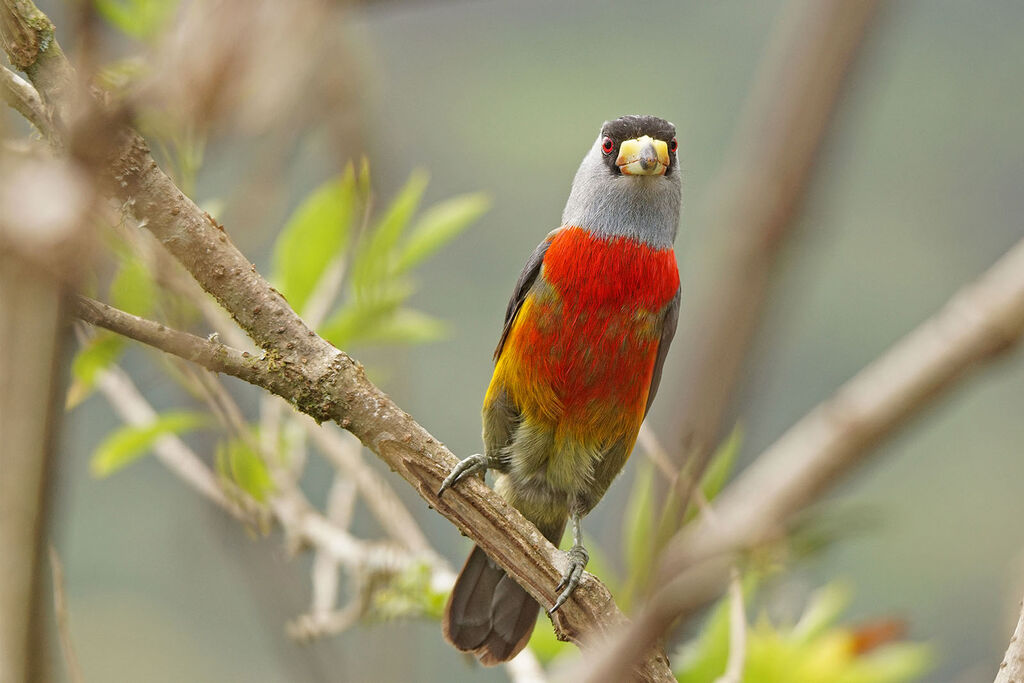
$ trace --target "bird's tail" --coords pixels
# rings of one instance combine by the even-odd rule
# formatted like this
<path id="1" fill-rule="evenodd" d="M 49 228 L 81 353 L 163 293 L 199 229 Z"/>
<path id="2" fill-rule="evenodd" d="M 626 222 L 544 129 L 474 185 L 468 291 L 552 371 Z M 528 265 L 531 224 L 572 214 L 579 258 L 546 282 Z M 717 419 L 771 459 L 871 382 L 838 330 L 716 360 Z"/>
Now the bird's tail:
<path id="1" fill-rule="evenodd" d="M 480 546 L 475 546 L 458 577 L 447 604 L 443 621 L 443 635 L 457 649 L 474 653 L 485 666 L 491 666 L 511 659 L 526 646 L 536 622 L 540 605 L 512 578 L 488 558 Z M 564 531 L 566 520 L 564 516 L 559 522 L 537 526 L 546 538 L 557 546 Z"/>

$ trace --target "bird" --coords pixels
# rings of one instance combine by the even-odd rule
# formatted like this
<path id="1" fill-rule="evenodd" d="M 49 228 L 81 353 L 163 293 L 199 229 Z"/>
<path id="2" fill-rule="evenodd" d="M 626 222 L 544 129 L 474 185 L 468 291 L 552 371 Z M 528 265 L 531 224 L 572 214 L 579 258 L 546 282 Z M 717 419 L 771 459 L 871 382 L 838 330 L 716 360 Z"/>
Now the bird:
<path id="1" fill-rule="evenodd" d="M 675 125 L 655 116 L 628 115 L 604 123 L 574 177 L 560 223 L 530 255 L 514 287 L 494 357 L 495 367 L 482 407 L 484 452 L 461 460 L 440 485 L 439 496 L 467 476 L 496 472 L 495 490 L 558 547 L 568 521 L 572 522 L 573 546 L 567 551 L 568 567 L 555 591 L 560 593 L 549 611 L 551 615 L 571 597 L 590 558 L 583 542 L 582 519 L 596 505 L 625 464 L 659 386 L 665 359 L 677 326 L 680 297 L 680 281 L 673 247 L 680 219 L 681 186 Z M 445 638 L 458 650 L 474 653 L 484 666 L 509 660 L 526 646 L 538 617 L 539 604 L 477 546 L 467 559 L 447 603 L 442 626 Z"/>

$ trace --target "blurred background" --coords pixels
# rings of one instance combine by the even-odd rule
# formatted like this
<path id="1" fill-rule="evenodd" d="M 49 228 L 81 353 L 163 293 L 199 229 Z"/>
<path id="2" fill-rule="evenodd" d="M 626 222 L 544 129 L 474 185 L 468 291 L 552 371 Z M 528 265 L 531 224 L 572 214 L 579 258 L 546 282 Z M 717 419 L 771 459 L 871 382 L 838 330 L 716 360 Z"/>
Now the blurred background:
<path id="1" fill-rule="evenodd" d="M 447 335 L 429 345 L 351 349 L 401 407 L 461 456 L 480 450 L 479 411 L 507 298 L 526 255 L 558 222 L 572 176 L 603 121 L 631 112 L 661 115 L 677 124 L 685 204 L 677 248 L 686 293 L 699 285 L 701 251 L 714 240 L 706 213 L 710 183 L 719 170 L 782 2 L 590 2 L 395 2 L 345 8 L 318 29 L 342 45 L 337 54 L 344 97 L 308 102 L 325 109 L 314 119 L 270 119 L 260 130 L 222 128 L 208 138 L 193 195 L 202 206 L 214 206 L 232 238 L 261 271 L 270 272 L 271 246 L 287 216 L 311 190 L 365 153 L 378 195 L 391 198 L 417 168 L 429 172 L 425 204 L 467 192 L 484 192 L 492 206 L 481 219 L 417 271 L 413 306 L 447 323 Z M 1024 6 L 1017 2 L 902 1 L 882 4 L 844 89 L 794 235 L 785 248 L 775 288 L 730 420 L 743 426 L 739 468 L 774 441 L 789 425 L 940 306 L 1024 234 L 1024 83 Z M 309 602 L 309 557 L 289 558 L 279 538 L 248 531 L 173 478 L 153 459 L 142 459 L 107 479 L 90 475 L 89 454 L 119 422 L 103 399 L 92 397 L 67 414 L 59 437 L 53 535 L 64 563 L 72 633 L 87 681 L 499 681 L 506 673 L 472 666 L 442 641 L 436 621 L 402 621 L 360 625 L 338 637 L 301 645 L 285 637 L 283 625 Z M 934 664 L 927 681 L 990 681 L 1006 646 L 1024 583 L 1024 456 L 1024 364 L 1018 353 L 974 378 L 882 446 L 870 465 L 854 473 L 825 507 L 838 521 L 834 539 L 789 569 L 779 590 L 804 591 L 841 577 L 853 587 L 852 619 L 891 616 L 908 620 L 910 638 L 933 645 Z M 640 457 L 635 456 L 585 526 L 614 565 L 622 539 L 622 513 Z M 394 476 L 387 474 L 438 550 L 458 567 L 470 544 Z M 190 401 L 146 355 L 133 346 L 123 363 L 157 407 L 180 406 Z M 649 423 L 657 434 L 669 433 L 674 420 L 671 385 L 682 349 L 673 348 Z M 311 459 L 303 480 L 311 500 L 322 505 L 330 480 L 328 465 Z M 73 62 L 80 45 L 66 37 L 70 9 L 59 2 L 42 2 Z M 136 42 L 111 38 L 108 59 L 140 51 Z M 228 381 L 246 411 L 256 411 L 254 394 Z M 199 452 L 215 445 L 201 434 L 189 441 Z M 372 536 L 373 524 L 357 514 L 355 527 Z"/>

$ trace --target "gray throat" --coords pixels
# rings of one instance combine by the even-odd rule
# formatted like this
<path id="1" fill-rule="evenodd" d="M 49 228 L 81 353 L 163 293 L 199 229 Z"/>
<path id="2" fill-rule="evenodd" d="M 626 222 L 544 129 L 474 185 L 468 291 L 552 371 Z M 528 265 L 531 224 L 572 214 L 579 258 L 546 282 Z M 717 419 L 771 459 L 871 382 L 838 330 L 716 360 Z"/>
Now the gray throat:
<path id="1" fill-rule="evenodd" d="M 603 162 L 599 139 L 584 158 L 574 179 L 569 197 L 562 216 L 562 225 L 580 227 L 600 236 L 627 237 L 659 249 L 672 247 L 678 228 L 681 204 L 681 184 L 678 169 L 675 164 L 665 176 L 633 176 L 612 174 Z"/>

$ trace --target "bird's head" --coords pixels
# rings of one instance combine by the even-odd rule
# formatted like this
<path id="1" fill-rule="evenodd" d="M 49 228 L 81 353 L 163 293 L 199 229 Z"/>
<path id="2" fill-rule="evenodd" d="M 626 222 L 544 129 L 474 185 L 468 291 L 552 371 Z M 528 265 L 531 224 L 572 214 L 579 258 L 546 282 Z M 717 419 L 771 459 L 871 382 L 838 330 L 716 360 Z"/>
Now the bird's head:
<path id="1" fill-rule="evenodd" d="M 676 132 L 672 123 L 658 117 L 629 115 L 604 123 L 594 144 L 583 160 L 573 182 L 572 190 L 563 215 L 563 225 L 576 225 L 600 234 L 627 236 L 658 247 L 672 246 L 677 228 L 681 202 L 681 184 L 678 168 Z"/>

